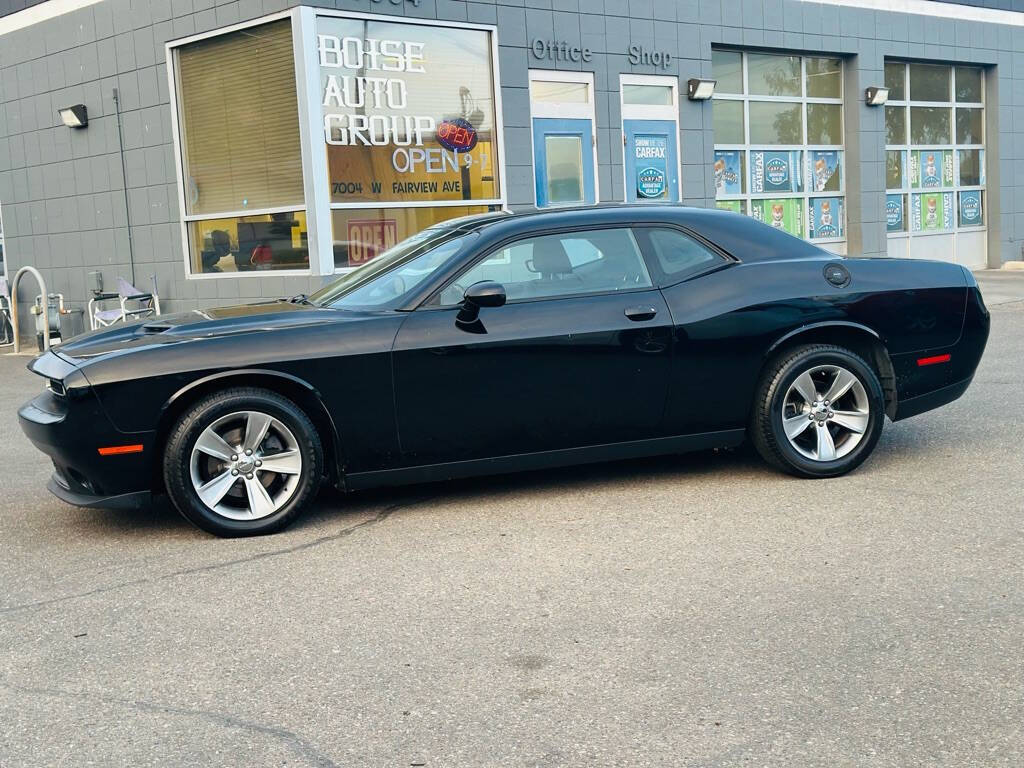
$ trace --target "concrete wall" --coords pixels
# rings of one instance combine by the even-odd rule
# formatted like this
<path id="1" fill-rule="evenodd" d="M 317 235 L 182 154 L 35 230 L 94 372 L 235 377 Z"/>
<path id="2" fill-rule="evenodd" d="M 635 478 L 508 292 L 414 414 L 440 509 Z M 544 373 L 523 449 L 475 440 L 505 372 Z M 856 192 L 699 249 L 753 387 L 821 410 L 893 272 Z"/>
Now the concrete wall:
<path id="1" fill-rule="evenodd" d="M 129 214 L 138 285 L 157 275 L 166 312 L 310 290 L 321 278 L 185 280 L 171 142 L 164 42 L 291 7 L 289 0 L 105 0 L 99 3 L 0 37 L 0 202 L 3 208 L 9 274 L 24 263 L 39 266 L 50 285 L 81 307 L 87 298 L 87 273 L 100 269 L 108 287 L 128 274 Z M 999 125 L 998 157 L 990 157 L 988 185 L 1001 215 L 988 217 L 996 243 L 990 254 L 995 261 L 1020 258 L 1024 229 L 1024 28 L 786 0 L 421 0 L 418 6 L 411 2 L 342 0 L 312 4 L 347 10 L 498 24 L 510 203 L 517 206 L 533 205 L 527 70 L 565 65 L 531 60 L 526 42 L 531 38 L 558 39 L 591 47 L 597 90 L 598 149 L 601 196 L 608 201 L 623 199 L 618 81 L 619 72 L 666 74 L 666 70 L 629 66 L 624 51 L 630 42 L 676 53 L 670 73 L 685 79 L 711 75 L 710 53 L 714 44 L 848 55 L 846 112 L 849 240 L 853 255 L 885 254 L 884 110 L 857 103 L 867 85 L 882 84 L 885 56 L 993 65 L 997 95 L 990 92 L 989 105 Z M 683 101 L 681 111 L 683 200 L 694 205 L 713 205 L 711 104 Z M 86 103 L 91 120 L 87 130 L 71 130 L 58 123 L 58 107 Z M 121 92 L 126 174 L 122 173 L 112 89 Z"/>

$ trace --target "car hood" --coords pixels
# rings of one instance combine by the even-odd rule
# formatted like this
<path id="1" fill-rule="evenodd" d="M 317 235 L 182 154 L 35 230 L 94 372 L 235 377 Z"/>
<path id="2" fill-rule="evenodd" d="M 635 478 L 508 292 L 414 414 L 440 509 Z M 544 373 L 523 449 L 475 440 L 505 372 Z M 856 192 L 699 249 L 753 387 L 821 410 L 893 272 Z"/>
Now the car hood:
<path id="1" fill-rule="evenodd" d="M 272 332 L 276 330 L 328 323 L 356 322 L 378 316 L 379 313 L 329 309 L 283 301 L 271 301 L 251 304 L 213 308 L 153 317 L 141 322 L 126 324 L 87 333 L 54 348 L 55 352 L 65 359 L 72 361 L 112 355 L 155 346 L 188 342 L 254 332 Z"/>

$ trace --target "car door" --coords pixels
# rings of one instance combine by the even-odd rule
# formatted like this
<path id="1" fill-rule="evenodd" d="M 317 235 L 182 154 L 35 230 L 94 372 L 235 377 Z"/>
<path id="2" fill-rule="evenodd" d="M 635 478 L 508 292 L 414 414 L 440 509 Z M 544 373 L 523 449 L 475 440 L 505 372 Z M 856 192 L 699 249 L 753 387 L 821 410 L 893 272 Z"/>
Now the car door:
<path id="1" fill-rule="evenodd" d="M 729 277 L 713 274 L 737 262 L 699 238 L 677 228 L 666 226 L 643 226 L 635 230 L 654 280 L 661 288 L 674 323 L 670 380 L 664 424 L 665 434 L 678 435 L 701 433 L 742 426 L 742 415 L 736 424 L 736 414 L 746 414 L 750 397 L 737 395 L 742 389 L 735 385 L 746 375 L 744 366 L 749 350 L 744 347 L 742 339 L 733 340 L 735 317 L 715 315 L 713 309 Z"/>
<path id="2" fill-rule="evenodd" d="M 665 301 L 654 284 L 629 227 L 618 227 L 522 237 L 489 251 L 407 318 L 396 338 L 393 354 L 399 439 L 408 464 L 421 464 L 516 454 L 649 438 L 660 433 L 669 373 L 671 323 Z M 481 309 L 476 324 L 455 323 L 465 288 L 484 279 L 503 284 L 508 298 L 505 306 Z"/>

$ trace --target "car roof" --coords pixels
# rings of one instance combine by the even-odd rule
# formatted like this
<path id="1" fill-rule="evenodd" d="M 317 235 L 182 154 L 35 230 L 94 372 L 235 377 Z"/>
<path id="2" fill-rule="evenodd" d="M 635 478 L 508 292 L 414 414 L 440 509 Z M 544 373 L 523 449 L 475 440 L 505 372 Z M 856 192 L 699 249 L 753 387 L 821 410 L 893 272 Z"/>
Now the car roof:
<path id="1" fill-rule="evenodd" d="M 677 204 L 648 204 L 603 203 L 597 205 L 548 209 L 531 209 L 511 212 L 502 211 L 461 218 L 452 222 L 459 231 L 480 231 L 496 238 L 565 227 L 604 226 L 611 224 L 664 224 L 680 226 L 699 235 L 741 261 L 757 261 L 788 258 L 819 258 L 833 255 L 808 242 L 760 222 L 749 216 L 719 209 L 694 207 Z"/>

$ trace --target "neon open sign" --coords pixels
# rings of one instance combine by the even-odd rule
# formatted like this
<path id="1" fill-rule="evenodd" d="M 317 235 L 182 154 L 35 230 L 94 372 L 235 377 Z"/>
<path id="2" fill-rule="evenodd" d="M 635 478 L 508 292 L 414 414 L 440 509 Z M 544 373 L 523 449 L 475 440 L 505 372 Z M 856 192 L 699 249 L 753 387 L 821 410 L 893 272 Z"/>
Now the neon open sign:
<path id="1" fill-rule="evenodd" d="M 438 142 L 448 149 L 455 151 L 470 151 L 476 146 L 478 139 L 477 131 L 468 121 L 462 118 L 442 120 L 435 130 Z"/>

